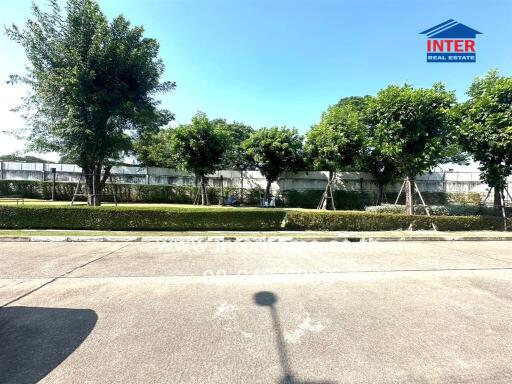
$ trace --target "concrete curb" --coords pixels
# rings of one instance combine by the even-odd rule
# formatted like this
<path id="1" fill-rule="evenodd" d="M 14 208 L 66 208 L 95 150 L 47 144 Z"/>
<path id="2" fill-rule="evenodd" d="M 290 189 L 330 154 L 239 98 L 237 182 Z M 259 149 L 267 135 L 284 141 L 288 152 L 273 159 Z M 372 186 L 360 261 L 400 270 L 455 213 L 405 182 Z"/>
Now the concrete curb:
<path id="1" fill-rule="evenodd" d="M 0 237 L 0 242 L 381 242 L 426 241 L 512 241 L 512 237 L 504 236 L 422 236 L 400 237 L 378 236 L 273 236 L 262 236 L 258 237 L 244 236 L 174 236 L 170 237 L 164 236 L 147 236 L 139 237 L 117 236 L 10 236 Z"/>

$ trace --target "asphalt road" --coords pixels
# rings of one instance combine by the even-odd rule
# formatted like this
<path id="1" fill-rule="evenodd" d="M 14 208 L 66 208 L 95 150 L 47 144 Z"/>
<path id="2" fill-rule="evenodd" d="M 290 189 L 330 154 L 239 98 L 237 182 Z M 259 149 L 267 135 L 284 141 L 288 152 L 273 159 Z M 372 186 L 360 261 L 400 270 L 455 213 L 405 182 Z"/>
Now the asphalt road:
<path id="1" fill-rule="evenodd" d="M 292 383 L 512 383 L 512 242 L 392 242 L 381 243 L 0 243 L 0 383 Z"/>

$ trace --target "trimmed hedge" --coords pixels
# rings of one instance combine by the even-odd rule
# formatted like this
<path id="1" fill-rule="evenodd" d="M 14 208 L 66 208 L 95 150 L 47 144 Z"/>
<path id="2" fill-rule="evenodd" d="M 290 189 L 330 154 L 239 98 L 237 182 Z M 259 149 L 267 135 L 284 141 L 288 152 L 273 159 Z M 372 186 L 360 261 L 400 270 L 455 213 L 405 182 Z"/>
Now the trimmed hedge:
<path id="1" fill-rule="evenodd" d="M 435 205 L 429 206 L 430 214 L 434 216 L 495 216 L 495 211 L 493 207 L 488 207 L 481 205 L 474 205 L 464 204 L 458 205 L 454 204 L 440 205 Z M 391 214 L 406 214 L 406 207 L 403 205 L 399 205 L 395 206 L 391 204 L 385 204 L 378 206 L 369 206 L 365 208 L 365 211 L 370 213 Z M 419 215 L 426 215 L 426 211 L 424 206 L 415 206 L 415 213 Z M 506 207 L 507 215 L 512 214 L 512 207 Z"/>
<path id="2" fill-rule="evenodd" d="M 364 210 L 366 206 L 371 206 L 375 204 L 377 199 L 376 192 L 367 192 L 353 191 L 335 190 L 334 195 L 335 205 L 338 210 Z M 287 207 L 312 208 L 316 208 L 325 190 L 321 190 L 306 190 L 302 191 L 292 190 L 285 190 L 282 194 L 282 204 Z M 428 205 L 444 205 L 450 203 L 458 204 L 471 203 L 480 199 L 480 194 L 469 194 L 438 192 L 422 192 L 422 195 Z M 385 201 L 394 202 L 398 194 L 397 192 L 389 192 L 385 194 Z M 399 201 L 405 205 L 405 193 L 403 193 Z"/>
<path id="3" fill-rule="evenodd" d="M 174 208 L 104 207 L 78 207 L 26 206 L 0 206 L 0 229 L 71 229 L 116 230 L 250 230 L 267 231 L 284 229 L 291 230 L 356 231 L 371 231 L 407 229 L 411 224 L 414 229 L 431 229 L 431 223 L 435 224 L 439 230 L 501 230 L 503 226 L 502 218 L 487 216 L 437 216 L 433 217 L 421 216 L 409 216 L 401 214 L 381 214 L 353 211 L 327 211 L 293 210 L 246 208 Z"/>
<path id="4" fill-rule="evenodd" d="M 465 193 L 459 192 L 453 192 L 448 194 L 448 202 L 452 204 L 471 205 L 478 205 L 482 204 L 482 194 L 475 192 L 469 192 Z"/>
<path id="5" fill-rule="evenodd" d="M 120 207 L 42 207 L 25 205 L 17 207 L 11 206 L 0 206 L 0 228 L 7 229 L 80 229 L 103 230 L 253 230 L 280 230 L 286 214 L 284 210 L 275 209 L 195 208 L 142 208 Z"/>
<path id="6" fill-rule="evenodd" d="M 375 198 L 374 194 L 339 190 L 334 191 L 334 199 L 337 210 L 364 210 L 365 206 L 375 204 Z M 310 208 L 316 208 L 325 190 L 307 190 L 303 191 L 289 190 L 285 190 L 282 194 L 282 198 L 281 202 L 287 207 Z"/>
<path id="7" fill-rule="evenodd" d="M 452 201 L 453 193 L 441 192 L 421 192 L 421 193 L 427 205 L 444 205 Z M 390 203 L 394 203 L 397 197 L 398 192 L 385 192 L 385 201 Z M 402 193 L 398 202 L 400 204 L 405 204 L 406 194 Z M 418 196 L 416 196 L 416 200 L 419 202 L 420 200 Z"/>
<path id="8" fill-rule="evenodd" d="M 403 214 L 379 214 L 366 212 L 334 211 L 307 211 L 291 210 L 287 212 L 286 221 L 286 228 L 292 230 L 312 230 L 335 231 L 369 231 L 392 230 L 406 230 L 411 224 L 413 229 L 422 230 L 432 229 L 433 222 L 439 230 L 445 231 L 468 230 L 503 230 L 503 221 L 501 218 L 489 216 L 472 216 L 468 217 L 458 216 L 438 216 L 434 217 L 422 216 L 410 216 Z"/>

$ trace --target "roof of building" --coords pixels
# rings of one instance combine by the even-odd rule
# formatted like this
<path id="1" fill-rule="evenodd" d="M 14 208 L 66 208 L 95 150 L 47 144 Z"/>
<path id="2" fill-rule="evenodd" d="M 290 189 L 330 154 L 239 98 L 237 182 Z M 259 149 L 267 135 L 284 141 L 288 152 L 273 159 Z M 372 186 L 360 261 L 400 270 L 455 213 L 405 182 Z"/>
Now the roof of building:
<path id="1" fill-rule="evenodd" d="M 426 34 L 428 38 L 475 38 L 477 34 L 483 34 L 476 30 L 456 21 L 452 19 L 448 20 L 422 32 L 419 34 Z"/>

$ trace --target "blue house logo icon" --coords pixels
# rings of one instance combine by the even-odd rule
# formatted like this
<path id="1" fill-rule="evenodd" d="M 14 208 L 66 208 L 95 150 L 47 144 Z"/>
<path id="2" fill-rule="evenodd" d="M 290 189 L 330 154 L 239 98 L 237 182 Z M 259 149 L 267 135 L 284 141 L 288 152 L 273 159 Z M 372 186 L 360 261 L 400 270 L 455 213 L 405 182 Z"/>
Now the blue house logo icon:
<path id="1" fill-rule="evenodd" d="M 427 36 L 427 62 L 476 62 L 476 35 L 483 33 L 451 19 L 419 33 Z"/>

